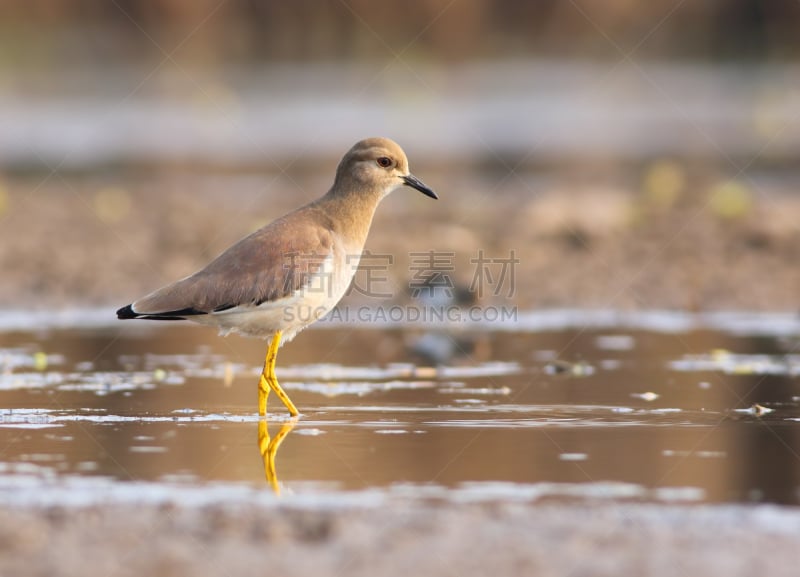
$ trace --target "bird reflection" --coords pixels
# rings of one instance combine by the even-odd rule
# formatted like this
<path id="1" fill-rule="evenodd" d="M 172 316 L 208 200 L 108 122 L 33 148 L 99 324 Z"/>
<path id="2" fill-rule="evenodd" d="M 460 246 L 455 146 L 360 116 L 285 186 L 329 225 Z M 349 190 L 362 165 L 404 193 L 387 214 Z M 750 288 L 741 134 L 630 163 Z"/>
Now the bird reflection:
<path id="1" fill-rule="evenodd" d="M 276 495 L 280 495 L 280 486 L 275 464 L 275 459 L 279 448 L 285 437 L 290 433 L 297 423 L 298 418 L 293 418 L 283 424 L 274 438 L 270 438 L 266 419 L 261 419 L 258 423 L 258 443 L 259 451 L 262 457 L 266 479 Z"/>

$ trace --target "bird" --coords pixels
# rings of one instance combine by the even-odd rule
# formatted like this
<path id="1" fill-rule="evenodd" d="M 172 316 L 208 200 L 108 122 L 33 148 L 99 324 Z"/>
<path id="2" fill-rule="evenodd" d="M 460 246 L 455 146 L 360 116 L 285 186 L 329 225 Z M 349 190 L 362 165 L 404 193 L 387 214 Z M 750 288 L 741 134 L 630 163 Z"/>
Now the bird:
<path id="1" fill-rule="evenodd" d="M 258 415 L 265 416 L 269 392 L 274 391 L 293 418 L 300 414 L 279 383 L 274 371 L 279 347 L 290 341 L 302 330 L 327 314 L 344 295 L 355 275 L 377 205 L 391 192 L 404 186 L 412 188 L 433 199 L 439 198 L 434 191 L 410 172 L 406 155 L 398 144 L 387 138 L 378 137 L 360 140 L 344 155 L 337 168 L 332 186 L 323 196 L 275 220 L 232 245 L 199 271 L 153 292 L 117 310 L 117 319 L 186 320 L 219 328 L 221 335 L 233 333 L 267 340 L 267 350 L 258 387 Z"/>

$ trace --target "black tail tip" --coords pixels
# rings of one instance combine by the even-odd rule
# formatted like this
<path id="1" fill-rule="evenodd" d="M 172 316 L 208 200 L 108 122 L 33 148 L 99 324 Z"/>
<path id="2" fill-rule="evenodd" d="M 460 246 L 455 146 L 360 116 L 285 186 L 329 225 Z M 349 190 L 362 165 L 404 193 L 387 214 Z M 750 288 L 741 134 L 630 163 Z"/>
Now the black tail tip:
<path id="1" fill-rule="evenodd" d="M 132 306 L 130 304 L 116 311 L 118 319 L 134 319 L 141 316 L 133 310 Z"/>

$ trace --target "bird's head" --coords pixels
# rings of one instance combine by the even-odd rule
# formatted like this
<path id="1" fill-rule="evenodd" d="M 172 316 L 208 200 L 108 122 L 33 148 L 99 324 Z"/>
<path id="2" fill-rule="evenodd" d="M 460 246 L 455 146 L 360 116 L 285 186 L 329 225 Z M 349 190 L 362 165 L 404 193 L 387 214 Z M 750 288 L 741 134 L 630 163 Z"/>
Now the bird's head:
<path id="1" fill-rule="evenodd" d="M 398 144 L 387 138 L 370 138 L 357 142 L 345 155 L 337 168 L 336 187 L 348 191 L 376 194 L 380 199 L 401 186 L 409 186 L 434 199 L 438 198 L 435 192 L 410 172 L 406 155 Z"/>

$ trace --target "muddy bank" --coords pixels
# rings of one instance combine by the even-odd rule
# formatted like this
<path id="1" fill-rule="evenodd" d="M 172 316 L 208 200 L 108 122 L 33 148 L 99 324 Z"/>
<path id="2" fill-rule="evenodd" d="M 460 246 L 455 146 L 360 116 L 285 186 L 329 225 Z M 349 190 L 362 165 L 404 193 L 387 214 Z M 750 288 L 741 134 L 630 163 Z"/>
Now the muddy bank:
<path id="1" fill-rule="evenodd" d="M 379 577 L 386 575 L 513 575 L 618 577 L 622 575 L 699 577 L 709 575 L 743 576 L 757 573 L 778 577 L 795 575 L 800 518 L 798 511 L 771 507 L 694 507 L 622 504 L 542 504 L 494 503 L 472 504 L 397 503 L 381 507 L 333 507 L 308 509 L 285 502 L 272 506 L 224 505 L 197 507 L 166 505 L 113 505 L 79 508 L 46 507 L 23 510 L 6 506 L 0 509 L 0 573 L 19 576 L 96 576 L 244 575 L 257 567 L 278 575 L 342 575 Z"/>
<path id="2" fill-rule="evenodd" d="M 515 174 L 458 170 L 454 175 L 418 161 L 414 168 L 442 197 L 436 202 L 404 189 L 385 199 L 375 218 L 367 247 L 375 256 L 372 273 L 361 272 L 361 289 L 371 273 L 373 291 L 356 291 L 343 303 L 407 303 L 414 279 L 424 278 L 428 250 L 437 252 L 436 266 L 465 288 L 482 279 L 482 301 L 515 305 L 524 308 L 564 308 L 720 310 L 797 310 L 800 275 L 800 203 L 792 177 L 771 175 L 729 181 L 723 174 L 692 177 L 689 167 L 664 162 L 626 170 L 625 175 L 553 172 Z M 0 308 L 52 308 L 86 305 L 120 306 L 162 284 L 189 274 L 247 233 L 326 191 L 335 162 L 331 161 L 312 174 L 240 174 L 155 171 L 146 175 L 110 172 L 104 175 L 31 176 L 6 179 L 0 187 L 0 269 Z M 519 260 L 500 287 L 501 260 Z M 476 259 L 482 254 L 487 265 L 481 274 Z"/>

